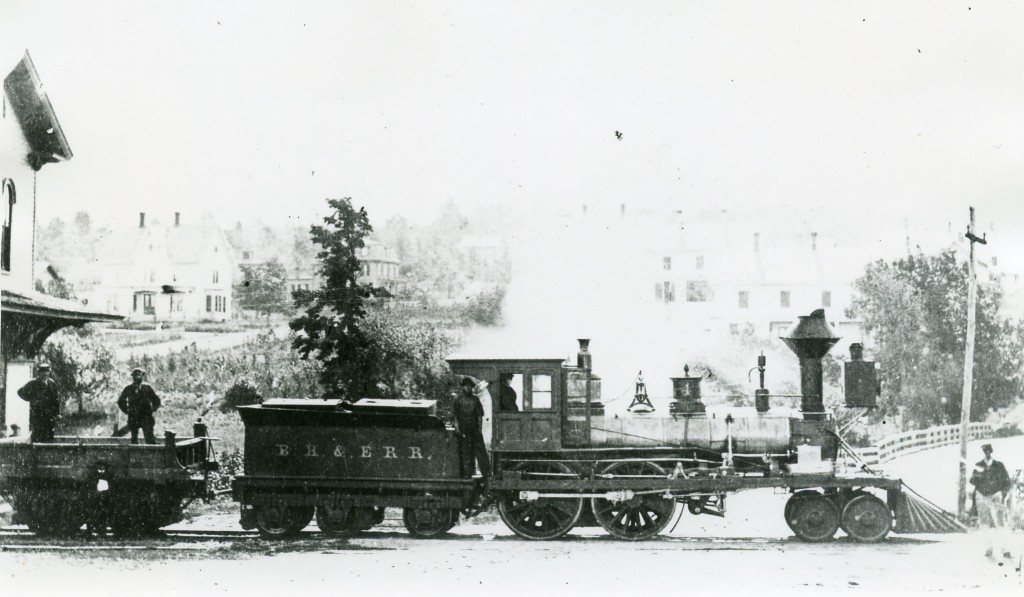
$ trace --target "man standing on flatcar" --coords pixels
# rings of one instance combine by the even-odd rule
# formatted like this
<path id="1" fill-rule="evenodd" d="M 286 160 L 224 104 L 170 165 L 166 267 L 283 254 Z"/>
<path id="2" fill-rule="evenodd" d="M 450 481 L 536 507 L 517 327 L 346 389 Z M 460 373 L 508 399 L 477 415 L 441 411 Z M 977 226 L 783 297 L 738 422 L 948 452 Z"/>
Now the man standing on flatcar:
<path id="1" fill-rule="evenodd" d="M 37 366 L 37 377 L 18 390 L 18 396 L 30 403 L 29 419 L 32 442 L 52 442 L 54 438 L 54 427 L 59 416 L 61 403 L 56 383 L 50 376 L 51 371 L 50 364 L 42 363 Z"/>
<path id="2" fill-rule="evenodd" d="M 462 470 L 462 477 L 472 477 L 478 465 L 485 482 L 489 480 L 491 471 L 487 452 L 482 431 L 484 409 L 475 389 L 484 384 L 467 375 L 460 383 L 461 393 L 455 400 L 453 407 L 454 416 L 460 438 L 460 446 Z"/>
<path id="3" fill-rule="evenodd" d="M 159 407 L 161 403 L 159 398 L 151 386 L 143 381 L 146 372 L 140 368 L 135 368 L 131 373 L 133 383 L 124 388 L 119 397 L 118 402 L 119 409 L 127 415 L 132 444 L 138 444 L 138 432 L 141 427 L 147 444 L 156 444 L 154 429 L 155 420 L 153 414 Z"/>

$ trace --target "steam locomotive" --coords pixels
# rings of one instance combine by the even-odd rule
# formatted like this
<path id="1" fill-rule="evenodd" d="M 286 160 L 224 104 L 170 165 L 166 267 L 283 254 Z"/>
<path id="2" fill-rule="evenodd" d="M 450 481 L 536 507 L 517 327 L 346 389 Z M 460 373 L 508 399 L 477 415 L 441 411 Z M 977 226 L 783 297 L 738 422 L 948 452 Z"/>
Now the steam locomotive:
<path id="1" fill-rule="evenodd" d="M 448 358 L 453 374 L 484 380 L 508 379 L 516 388 L 517 410 L 498 410 L 501 387 L 479 385 L 481 397 L 492 414 L 491 449 L 493 477 L 486 488 L 480 477 L 461 477 L 459 435 L 436 414 L 436 401 L 359 400 L 351 404 L 335 400 L 275 400 L 239 409 L 246 429 L 244 475 L 235 478 L 234 497 L 241 505 L 241 525 L 269 536 L 295 535 L 315 518 L 322 533 L 339 537 L 380 524 L 386 507 L 402 507 L 405 526 L 413 535 L 430 537 L 446 533 L 463 516 L 474 516 L 493 498 L 503 522 L 521 538 L 540 540 L 559 538 L 578 526 L 599 526 L 618 539 L 650 539 L 665 529 L 680 506 L 695 514 L 724 515 L 726 495 L 742 490 L 773 487 L 793 493 L 782 513 L 793 532 L 805 541 L 825 541 L 842 529 L 857 542 L 880 541 L 894 529 L 898 532 L 951 530 L 957 526 L 942 513 L 901 490 L 902 481 L 873 472 L 865 466 L 853 471 L 837 465 L 837 456 L 846 449 L 822 400 L 822 359 L 838 340 L 820 309 L 798 320 L 782 339 L 801 360 L 801 416 L 771 412 L 769 392 L 763 386 L 755 392 L 756 407 L 709 413 L 701 399 L 700 376 L 673 377 L 673 401 L 668 415 L 607 416 L 601 403 L 601 378 L 593 372 L 587 340 L 581 340 L 576 364 L 566 364 L 563 358 Z M 846 365 L 846 402 L 851 407 L 874 407 L 877 384 L 874 365 L 855 356 Z"/>

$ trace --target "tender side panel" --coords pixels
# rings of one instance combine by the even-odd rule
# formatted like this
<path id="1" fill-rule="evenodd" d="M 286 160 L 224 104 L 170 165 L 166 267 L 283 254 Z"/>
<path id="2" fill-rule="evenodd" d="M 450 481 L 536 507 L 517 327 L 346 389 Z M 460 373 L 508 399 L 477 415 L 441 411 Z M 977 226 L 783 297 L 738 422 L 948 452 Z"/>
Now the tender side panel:
<path id="1" fill-rule="evenodd" d="M 403 480 L 428 479 L 458 479 L 460 475 L 458 439 L 453 431 L 446 430 L 442 422 L 434 417 L 409 415 L 354 415 L 346 413 L 317 413 L 250 409 L 242 415 L 246 425 L 245 454 L 246 477 L 314 478 L 320 481 L 361 478 Z"/>

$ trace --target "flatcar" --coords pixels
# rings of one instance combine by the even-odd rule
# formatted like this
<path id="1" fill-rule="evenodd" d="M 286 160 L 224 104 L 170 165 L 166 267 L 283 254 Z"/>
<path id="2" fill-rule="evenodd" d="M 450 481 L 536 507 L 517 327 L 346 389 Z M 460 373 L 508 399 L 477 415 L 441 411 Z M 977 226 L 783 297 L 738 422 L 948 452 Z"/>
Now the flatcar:
<path id="1" fill-rule="evenodd" d="M 56 437 L 52 443 L 30 443 L 27 437 L 0 438 L 0 495 L 13 506 L 15 521 L 25 524 L 36 534 L 44 536 L 70 536 L 99 515 L 116 535 L 145 535 L 181 520 L 184 508 L 193 500 L 209 498 L 209 473 L 218 467 L 206 425 L 200 422 L 194 425 L 194 437 L 178 437 L 173 433 L 167 432 L 161 445 L 133 445 L 125 437 Z"/>
<path id="2" fill-rule="evenodd" d="M 844 445 L 822 400 L 822 358 L 838 340 L 821 310 L 799 319 L 783 338 L 801 361 L 801 407 L 799 416 L 771 411 L 770 394 L 763 386 L 755 392 L 755 408 L 708 412 L 700 397 L 700 376 L 673 378 L 673 400 L 669 414 L 606 415 L 601 402 L 601 380 L 594 372 L 587 341 L 581 340 L 576 364 L 567 364 L 563 358 L 476 358 L 456 355 L 447 360 L 454 374 L 480 380 L 507 380 L 478 391 L 491 415 L 490 442 L 493 476 L 486 488 L 479 477 L 461 477 L 457 433 L 434 413 L 435 401 L 360 400 L 350 404 L 334 400 L 275 401 L 239 409 L 246 428 L 244 475 L 235 479 L 234 498 L 241 503 L 241 525 L 271 536 L 294 535 L 316 517 L 320 530 L 331 536 L 368 529 L 382 520 L 385 507 L 403 507 L 406 526 L 416 536 L 437 536 L 449 530 L 460 514 L 471 516 L 493 498 L 504 523 L 521 538 L 540 540 L 559 538 L 578 526 L 599 526 L 618 539 L 647 540 L 665 529 L 680 506 L 695 514 L 724 515 L 726 495 L 745 489 L 774 488 L 792 493 L 782 513 L 789 527 L 804 541 L 825 541 L 842 529 L 856 541 L 874 542 L 896 532 L 953 530 L 959 526 L 945 514 L 902 491 L 902 482 L 862 467 L 851 472 L 837 461 Z M 872 407 L 876 396 L 875 366 L 855 356 L 847 367 L 847 406 Z M 506 401 L 511 387 L 516 409 L 500 410 L 497 406 Z"/>

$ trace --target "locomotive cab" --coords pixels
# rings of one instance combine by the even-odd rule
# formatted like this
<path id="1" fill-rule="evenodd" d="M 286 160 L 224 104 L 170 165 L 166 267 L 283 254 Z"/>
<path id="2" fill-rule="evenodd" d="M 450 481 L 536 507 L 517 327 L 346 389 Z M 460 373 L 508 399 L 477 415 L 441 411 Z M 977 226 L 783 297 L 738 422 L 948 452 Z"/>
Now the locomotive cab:
<path id="1" fill-rule="evenodd" d="M 481 396 L 486 416 L 490 418 L 490 448 L 497 451 L 519 451 L 558 450 L 562 448 L 562 411 L 564 403 L 563 358 L 493 359 L 453 356 L 447 360 L 456 375 L 474 377 L 488 382 L 487 395 Z"/>

